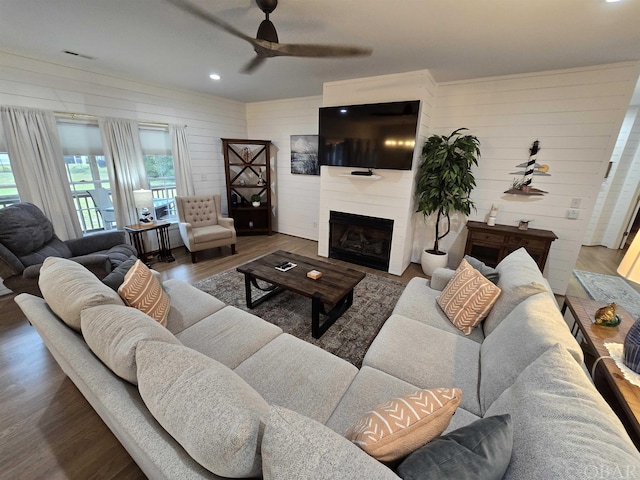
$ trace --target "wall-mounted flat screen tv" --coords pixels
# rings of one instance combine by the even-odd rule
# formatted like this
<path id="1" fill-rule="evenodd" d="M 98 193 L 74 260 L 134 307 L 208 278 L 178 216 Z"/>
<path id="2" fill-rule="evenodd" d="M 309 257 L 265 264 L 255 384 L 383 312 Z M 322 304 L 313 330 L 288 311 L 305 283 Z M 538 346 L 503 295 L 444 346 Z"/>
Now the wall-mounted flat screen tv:
<path id="1" fill-rule="evenodd" d="M 412 166 L 420 104 L 419 100 L 397 102 L 331 107 L 323 107 L 319 109 L 319 144 L 318 149 L 319 161 L 321 165 L 378 169 L 391 169 L 410 170 Z"/>

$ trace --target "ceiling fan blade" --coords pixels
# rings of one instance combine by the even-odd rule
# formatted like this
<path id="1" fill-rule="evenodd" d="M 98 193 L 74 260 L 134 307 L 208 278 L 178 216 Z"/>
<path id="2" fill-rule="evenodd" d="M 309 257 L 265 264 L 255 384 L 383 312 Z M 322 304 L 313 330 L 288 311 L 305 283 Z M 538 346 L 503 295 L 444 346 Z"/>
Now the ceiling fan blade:
<path id="1" fill-rule="evenodd" d="M 245 34 L 226 22 L 216 17 L 205 10 L 198 7 L 185 0 L 165 0 L 177 7 L 214 25 L 239 38 L 248 41 L 253 44 L 254 40 L 253 38 Z"/>
<path id="2" fill-rule="evenodd" d="M 368 56 L 372 54 L 372 49 L 345 45 L 330 45 L 308 44 L 292 44 L 272 43 L 268 48 L 272 51 L 272 56 L 285 56 L 308 57 L 345 57 Z"/>
<path id="3" fill-rule="evenodd" d="M 250 74 L 254 72 L 257 68 L 263 64 L 267 57 L 257 56 L 249 62 L 241 71 L 241 73 L 248 74 Z"/>

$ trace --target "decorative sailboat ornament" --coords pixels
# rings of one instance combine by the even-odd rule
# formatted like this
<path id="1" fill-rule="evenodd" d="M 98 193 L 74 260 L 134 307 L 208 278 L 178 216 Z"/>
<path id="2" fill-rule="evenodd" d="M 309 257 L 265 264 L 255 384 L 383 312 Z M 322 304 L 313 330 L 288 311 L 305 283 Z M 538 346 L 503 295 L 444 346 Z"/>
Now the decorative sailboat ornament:
<path id="1" fill-rule="evenodd" d="M 542 195 L 549 192 L 547 192 L 540 190 L 531 186 L 533 176 L 539 175 L 544 176 L 550 176 L 549 172 L 549 165 L 537 163 L 536 157 L 540 149 L 538 140 L 535 140 L 530 148 L 530 155 L 528 161 L 517 165 L 516 168 L 524 168 L 525 170 L 510 173 L 513 175 L 523 175 L 523 180 L 515 179 L 512 185 L 512 188 L 504 192 L 509 194 L 528 195 Z"/>

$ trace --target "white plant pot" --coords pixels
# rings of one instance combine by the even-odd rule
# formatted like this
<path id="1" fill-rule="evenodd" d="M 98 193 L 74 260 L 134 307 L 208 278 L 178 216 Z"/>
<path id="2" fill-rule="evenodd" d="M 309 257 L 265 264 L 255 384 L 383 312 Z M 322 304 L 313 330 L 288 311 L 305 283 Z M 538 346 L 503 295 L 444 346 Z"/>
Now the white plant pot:
<path id="1" fill-rule="evenodd" d="M 448 264 L 448 252 L 441 255 L 430 253 L 424 248 L 421 255 L 421 263 L 422 269 L 425 275 L 431 277 L 436 268 L 443 267 L 441 268 L 446 268 Z"/>
<path id="2" fill-rule="evenodd" d="M 253 207 L 259 207 L 261 203 L 259 202 L 252 202 Z"/>

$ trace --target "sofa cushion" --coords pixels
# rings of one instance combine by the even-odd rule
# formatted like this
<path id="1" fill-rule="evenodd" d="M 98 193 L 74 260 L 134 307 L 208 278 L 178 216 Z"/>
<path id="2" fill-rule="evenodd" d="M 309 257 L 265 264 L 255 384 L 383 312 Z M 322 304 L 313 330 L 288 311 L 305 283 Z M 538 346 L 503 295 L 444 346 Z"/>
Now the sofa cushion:
<path id="1" fill-rule="evenodd" d="M 195 324 L 204 318 L 220 310 L 227 305 L 208 293 L 204 292 L 181 280 L 177 279 L 170 279 L 163 282 L 163 288 L 170 298 L 170 308 L 167 320 L 167 329 L 176 334 Z"/>
<path id="2" fill-rule="evenodd" d="M 468 479 L 501 480 L 509 465 L 513 444 L 513 429 L 510 415 L 499 415 L 485 418 L 435 439 L 409 455 L 396 469 L 399 476 L 405 480 L 430 480 L 436 478 L 442 480 L 463 480 Z"/>
<path id="3" fill-rule="evenodd" d="M 161 285 L 149 269 L 141 260 L 137 260 L 125 275 L 124 281 L 118 289 L 118 293 L 123 299 L 127 305 L 138 309 L 145 313 L 159 322 L 162 326 L 167 326 L 167 317 L 169 312 L 170 300 L 167 294 L 163 290 Z"/>
<path id="4" fill-rule="evenodd" d="M 269 406 L 263 398 L 230 369 L 210 358 L 184 346 L 152 341 L 141 341 L 137 347 L 136 354 L 140 395 L 152 415 L 177 442 L 181 444 L 194 460 L 217 475 L 234 478 L 257 476 L 261 470 L 260 446 L 263 428 L 269 414 Z"/>
<path id="5" fill-rule="evenodd" d="M 233 231 L 228 228 L 218 225 L 207 225 L 193 228 L 192 233 L 193 233 L 194 243 L 205 243 L 213 241 L 227 238 L 231 238 L 233 235 Z"/>
<path id="6" fill-rule="evenodd" d="M 357 445 L 370 455 L 381 461 L 394 461 L 407 455 L 441 434 L 447 427 L 461 400 L 461 393 L 460 389 L 439 388 L 427 390 L 419 390 L 408 395 L 392 399 L 379 406 L 367 413 L 350 429 L 346 432 L 345 437 Z"/>
<path id="7" fill-rule="evenodd" d="M 51 309 L 59 317 L 69 326 L 79 332 L 81 328 L 81 313 L 83 309 L 99 305 L 125 305 L 118 294 L 105 285 L 93 274 L 83 266 L 71 260 L 57 257 L 47 257 L 41 269 L 38 284 L 44 298 Z"/>
<path id="8" fill-rule="evenodd" d="M 552 479 L 600 478 L 601 472 L 640 471 L 640 456 L 619 420 L 571 355 L 559 345 L 555 345 L 539 357 L 521 373 L 515 383 L 504 392 L 487 410 L 486 416 L 510 414 L 513 422 L 514 446 L 510 463 L 504 478 L 505 480 L 529 478 Z"/>
<path id="9" fill-rule="evenodd" d="M 262 446 L 263 475 L 265 480 L 286 480 L 297 479 L 330 480 L 356 479 L 357 478 L 383 480 L 391 480 L 399 478 L 388 468 L 365 453 L 349 441 L 318 422 L 282 407 L 273 405 L 264 434 Z"/>
<path id="10" fill-rule="evenodd" d="M 235 371 L 239 375 L 271 404 L 276 404 L 295 411 L 323 423 L 326 422 L 358 372 L 357 368 L 344 360 L 325 351 L 316 346 L 285 333 L 283 333 L 263 347 L 237 367 Z"/>
<path id="11" fill-rule="evenodd" d="M 116 292 L 120 286 L 124 281 L 126 273 L 131 269 L 136 262 L 138 258 L 134 255 L 130 255 L 129 258 L 122 262 L 117 266 L 106 276 L 102 280 L 103 283 L 108 286 Z"/>
<path id="12" fill-rule="evenodd" d="M 393 313 L 401 315 L 419 322 L 459 336 L 465 337 L 464 333 L 454 326 L 440 307 L 436 304 L 436 297 L 442 293 L 438 290 L 430 288 L 426 278 L 416 277 L 411 279 L 403 291 L 394 308 Z M 479 343 L 483 341 L 484 337 L 482 326 L 478 326 L 465 338 L 467 338 Z M 452 276 L 455 271 L 442 269 L 445 272 L 450 272 Z"/>
<path id="13" fill-rule="evenodd" d="M 532 295 L 543 292 L 548 292 L 541 272 L 535 262 L 524 248 L 520 248 L 507 256 L 497 265 L 496 269 L 500 275 L 497 286 L 503 291 L 483 323 L 484 337 L 488 336 L 511 311 L 521 302 Z"/>
<path id="14" fill-rule="evenodd" d="M 385 323 L 367 352 L 362 364 L 375 368 L 424 389 L 445 387 L 450 388 L 460 388 L 462 392 L 461 407 L 476 415 L 480 415 L 480 404 L 478 398 L 478 390 L 480 363 L 480 344 L 459 335 L 455 335 L 402 316 L 394 314 Z"/>
<path id="15" fill-rule="evenodd" d="M 487 315 L 500 294 L 500 289 L 487 279 L 478 271 L 473 268 L 464 258 L 458 267 L 454 276 L 446 286 L 436 300 L 451 322 L 466 335 L 470 334 L 473 330 Z"/>
<path id="16" fill-rule="evenodd" d="M 514 309 L 483 342 L 480 353 L 481 377 L 479 394 L 482 411 L 486 411 L 496 398 L 514 382 L 523 370 L 550 347 L 559 343 L 572 354 L 578 363 L 582 363 L 583 359 L 582 349 L 571 333 L 553 299 L 545 292 L 527 298 Z"/>
<path id="17" fill-rule="evenodd" d="M 359 371 L 325 425 L 343 436 L 363 415 L 391 398 L 407 395 L 417 390 L 416 386 L 376 369 L 364 366 Z"/>
<path id="18" fill-rule="evenodd" d="M 233 369 L 283 332 L 281 328 L 249 313 L 232 306 L 227 306 L 184 330 L 176 335 L 183 344 L 208 356 Z"/>
<path id="19" fill-rule="evenodd" d="M 139 342 L 143 340 L 153 340 L 176 344 L 181 344 L 168 330 L 146 314 L 134 308 L 118 305 L 103 305 L 84 309 L 81 313 L 81 325 L 83 337 L 95 355 L 111 370 L 117 375 L 135 385 L 137 384 L 137 367 L 135 357 L 135 351 Z"/>

